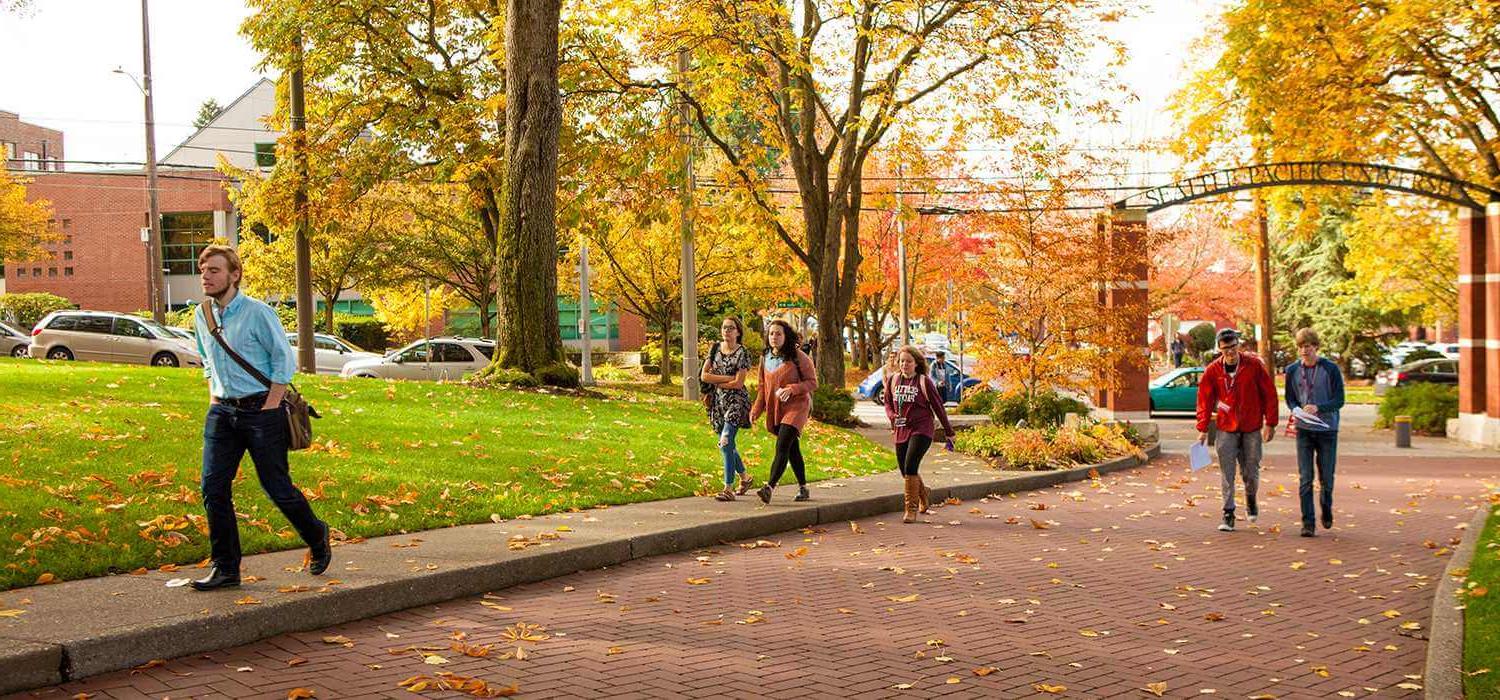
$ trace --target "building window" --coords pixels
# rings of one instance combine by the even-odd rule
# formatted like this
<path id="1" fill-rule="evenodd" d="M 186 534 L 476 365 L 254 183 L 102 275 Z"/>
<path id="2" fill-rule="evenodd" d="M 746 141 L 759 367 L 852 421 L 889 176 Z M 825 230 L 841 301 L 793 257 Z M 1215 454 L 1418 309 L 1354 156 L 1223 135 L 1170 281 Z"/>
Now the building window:
<path id="1" fill-rule="evenodd" d="M 73 252 L 70 250 L 63 252 L 63 260 L 73 260 Z"/>
<path id="2" fill-rule="evenodd" d="M 71 228 L 71 219 L 64 218 L 61 222 L 61 227 L 66 230 Z"/>
<path id="3" fill-rule="evenodd" d="M 74 267 L 64 267 L 64 276 L 69 277 L 74 275 Z"/>
<path id="4" fill-rule="evenodd" d="M 41 170 L 41 159 L 40 155 L 34 152 L 26 151 L 23 160 L 24 161 L 23 168 L 29 171 Z"/>
<path id="5" fill-rule="evenodd" d="M 270 168 L 276 165 L 275 142 L 263 142 L 254 144 L 254 152 L 257 167 Z"/>
<path id="6" fill-rule="evenodd" d="M 32 267 L 32 276 L 37 277 L 42 277 L 42 267 Z"/>
<path id="7" fill-rule="evenodd" d="M 56 277 L 58 273 L 58 269 L 54 267 L 50 267 L 48 270 L 48 277 Z"/>
<path id="8" fill-rule="evenodd" d="M 199 252 L 214 242 L 214 231 L 213 212 L 175 212 L 163 214 L 161 218 L 163 265 L 168 269 L 169 274 L 190 275 L 195 273 Z"/>
<path id="9" fill-rule="evenodd" d="M 17 144 L 13 142 L 4 142 L 4 154 L 6 160 L 15 160 L 17 152 Z"/>

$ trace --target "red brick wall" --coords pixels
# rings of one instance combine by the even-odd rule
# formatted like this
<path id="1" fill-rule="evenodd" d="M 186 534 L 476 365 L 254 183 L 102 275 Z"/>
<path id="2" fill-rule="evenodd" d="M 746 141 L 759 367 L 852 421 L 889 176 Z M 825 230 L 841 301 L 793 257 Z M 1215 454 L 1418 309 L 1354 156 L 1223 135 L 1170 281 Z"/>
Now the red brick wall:
<path id="1" fill-rule="evenodd" d="M 618 351 L 633 351 L 640 350 L 646 343 L 645 321 L 640 317 L 622 309 L 619 312 L 619 324 Z"/>
<path id="2" fill-rule="evenodd" d="M 6 167 L 18 169 L 24 167 L 23 158 L 27 151 L 33 152 L 49 160 L 64 160 L 64 139 L 63 132 L 22 122 L 17 114 L 8 112 L 0 111 L 0 158 L 4 158 L 4 143 L 16 143 L 16 159 L 6 163 Z M 53 165 L 49 163 L 41 167 L 52 169 Z M 62 168 L 59 163 L 56 168 Z"/>
<path id="3" fill-rule="evenodd" d="M 49 260 L 5 263 L 6 292 L 48 292 L 62 296 L 85 309 L 128 312 L 148 308 L 145 247 L 138 231 L 148 223 L 146 179 L 143 173 L 104 174 L 62 173 L 37 173 L 27 187 L 28 200 L 49 199 L 63 240 L 47 246 L 53 257 Z M 228 211 L 230 206 L 221 177 L 210 171 L 186 173 L 164 173 L 158 177 L 158 205 L 162 213 L 179 212 Z M 71 277 L 65 273 L 70 266 L 73 270 Z M 25 277 L 17 273 L 24 266 Z"/>

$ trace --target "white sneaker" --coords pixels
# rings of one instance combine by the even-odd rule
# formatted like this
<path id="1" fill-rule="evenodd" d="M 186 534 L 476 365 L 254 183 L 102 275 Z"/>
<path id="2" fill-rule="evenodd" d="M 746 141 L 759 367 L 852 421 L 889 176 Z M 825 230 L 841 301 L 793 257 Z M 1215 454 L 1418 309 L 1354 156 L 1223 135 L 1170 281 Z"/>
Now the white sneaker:
<path id="1" fill-rule="evenodd" d="M 1248 517 L 1249 522 L 1253 524 L 1258 521 L 1258 514 L 1249 514 Z"/>
<path id="2" fill-rule="evenodd" d="M 1217 529 L 1222 532 L 1234 532 L 1234 527 L 1227 523 L 1221 523 Z"/>

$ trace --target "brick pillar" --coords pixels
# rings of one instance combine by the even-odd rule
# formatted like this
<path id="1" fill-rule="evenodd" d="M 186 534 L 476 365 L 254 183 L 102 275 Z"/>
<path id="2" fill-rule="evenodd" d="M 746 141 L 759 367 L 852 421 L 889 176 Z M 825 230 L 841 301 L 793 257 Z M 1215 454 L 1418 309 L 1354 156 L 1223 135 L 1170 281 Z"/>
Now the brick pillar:
<path id="1" fill-rule="evenodd" d="M 1484 371 L 1485 383 L 1477 387 L 1486 398 L 1485 402 L 1486 426 L 1484 444 L 1500 445 L 1500 399 L 1500 202 L 1490 202 L 1486 209 L 1486 229 L 1485 242 L 1484 307 L 1483 314 L 1485 321 L 1482 333 L 1477 325 L 1473 337 L 1477 340 L 1482 338 L 1485 358 Z"/>
<path id="2" fill-rule="evenodd" d="M 1458 218 L 1458 320 L 1460 340 L 1459 379 L 1459 411 L 1462 421 L 1473 421 L 1465 416 L 1483 415 L 1485 411 L 1485 384 L 1487 380 L 1487 361 L 1484 339 L 1487 334 L 1485 275 L 1487 262 L 1486 225 L 1487 218 L 1481 210 L 1461 209 Z"/>
<path id="3" fill-rule="evenodd" d="M 1116 372 L 1120 382 L 1119 388 L 1105 392 L 1105 400 L 1100 407 L 1110 416 L 1119 420 L 1145 421 L 1149 419 L 1149 349 L 1147 336 L 1148 254 L 1146 249 L 1147 229 L 1147 211 L 1143 209 L 1113 210 L 1107 229 L 1107 245 L 1114 264 L 1104 290 L 1106 308 L 1126 308 L 1130 310 L 1127 323 L 1138 352 L 1117 362 Z"/>

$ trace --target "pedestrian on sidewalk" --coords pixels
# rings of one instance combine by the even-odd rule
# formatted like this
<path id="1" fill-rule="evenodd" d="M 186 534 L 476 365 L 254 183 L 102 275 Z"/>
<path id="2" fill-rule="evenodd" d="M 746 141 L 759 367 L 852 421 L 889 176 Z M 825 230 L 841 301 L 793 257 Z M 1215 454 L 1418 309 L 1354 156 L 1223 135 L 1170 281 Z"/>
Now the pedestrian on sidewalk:
<path id="1" fill-rule="evenodd" d="M 1302 328 L 1295 335 L 1299 359 L 1286 367 L 1286 404 L 1293 411 L 1299 473 L 1299 490 L 1302 524 L 1301 537 L 1312 537 L 1316 534 L 1313 490 L 1314 466 L 1319 486 L 1319 503 L 1322 515 L 1321 522 L 1324 529 L 1331 528 L 1333 520 L 1332 504 L 1339 425 L 1339 413 L 1345 402 L 1344 380 L 1337 364 L 1319 356 L 1320 338 L 1311 328 Z"/>
<path id="2" fill-rule="evenodd" d="M 811 497 L 806 485 L 805 465 L 800 448 L 800 435 L 810 416 L 812 394 L 817 386 L 814 364 L 809 356 L 800 350 L 796 332 L 787 321 L 779 319 L 771 321 L 767 333 L 768 349 L 760 365 L 758 391 L 751 413 L 752 423 L 764 413 L 767 430 L 776 436 L 776 447 L 768 481 L 756 494 L 765 503 L 769 503 L 774 489 L 790 462 L 800 490 L 794 501 L 807 501 Z"/>
<path id="3" fill-rule="evenodd" d="M 750 415 L 751 404 L 745 385 L 745 379 L 752 362 L 748 350 L 741 343 L 743 327 L 738 317 L 728 316 L 721 323 L 721 341 L 711 346 L 709 359 L 702 369 L 700 379 L 714 387 L 707 404 L 708 416 L 716 434 L 723 461 L 725 487 L 714 499 L 721 501 L 734 501 L 736 494 L 745 495 L 754 482 L 747 472 L 736 444 L 737 431 L 751 426 Z M 738 475 L 738 490 L 734 488 Z"/>
<path id="4" fill-rule="evenodd" d="M 938 396 L 945 401 L 949 395 L 950 386 L 946 360 L 946 353 L 940 350 L 935 352 L 935 360 L 932 364 L 930 376 L 938 391 Z M 924 366 L 924 374 L 929 374 Z M 927 365 L 924 358 L 923 365 Z"/>
<path id="5" fill-rule="evenodd" d="M 1258 520 L 1257 496 L 1263 443 L 1271 441 L 1278 423 L 1278 403 L 1273 379 L 1261 358 L 1240 350 L 1241 336 L 1235 329 L 1227 328 L 1218 332 L 1216 343 L 1221 355 L 1205 369 L 1198 387 L 1196 413 L 1199 444 L 1206 444 L 1211 419 L 1217 427 L 1216 448 L 1222 473 L 1223 521 L 1218 527 L 1219 531 L 1233 532 L 1235 523 L 1235 475 L 1237 466 L 1245 485 L 1247 510 L 1250 523 Z"/>
<path id="6" fill-rule="evenodd" d="M 305 496 L 290 480 L 288 455 L 290 440 L 288 413 L 282 402 L 295 369 L 292 350 L 276 313 L 266 304 L 238 292 L 243 266 L 235 249 L 216 244 L 204 248 L 198 259 L 202 289 L 207 297 L 194 314 L 197 347 L 209 382 L 210 404 L 205 420 L 201 488 L 209 528 L 212 568 L 206 577 L 192 582 L 193 589 L 204 591 L 240 585 L 241 550 L 231 489 L 243 457 L 248 450 L 262 488 L 310 548 L 309 573 L 320 576 L 331 562 L 330 528 L 316 517 Z M 263 382 L 231 356 L 229 347 L 264 378 Z"/>
<path id="7" fill-rule="evenodd" d="M 1186 348 L 1185 344 L 1181 338 L 1178 337 L 1173 339 L 1170 345 L 1170 353 L 1173 368 L 1181 368 Z"/>
<path id="8" fill-rule="evenodd" d="M 929 375 L 926 361 L 921 352 L 913 346 L 905 346 L 899 352 L 897 358 L 898 372 L 887 378 L 880 396 L 893 432 L 897 464 L 904 481 L 904 510 L 903 523 L 914 523 L 918 513 L 929 514 L 930 489 L 925 486 L 919 473 L 921 462 L 935 437 L 933 415 L 937 416 L 945 432 L 945 447 L 951 452 L 953 448 L 953 432 L 937 386 Z"/>

